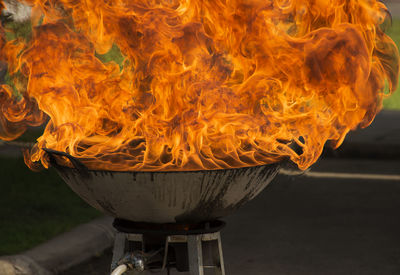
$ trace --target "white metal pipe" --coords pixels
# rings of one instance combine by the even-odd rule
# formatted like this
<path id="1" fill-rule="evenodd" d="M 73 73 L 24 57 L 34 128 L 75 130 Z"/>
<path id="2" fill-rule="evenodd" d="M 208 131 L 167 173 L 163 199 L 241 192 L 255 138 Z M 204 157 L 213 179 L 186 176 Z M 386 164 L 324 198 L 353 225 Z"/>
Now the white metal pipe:
<path id="1" fill-rule="evenodd" d="M 110 274 L 113 275 L 121 275 L 128 270 L 128 269 L 127 265 L 124 264 L 119 266 Z"/>

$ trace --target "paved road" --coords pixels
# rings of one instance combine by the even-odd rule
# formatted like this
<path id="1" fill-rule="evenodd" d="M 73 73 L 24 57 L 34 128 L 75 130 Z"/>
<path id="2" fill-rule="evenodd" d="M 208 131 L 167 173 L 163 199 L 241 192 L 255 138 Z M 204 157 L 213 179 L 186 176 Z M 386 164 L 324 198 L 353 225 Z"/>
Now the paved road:
<path id="1" fill-rule="evenodd" d="M 365 275 L 393 275 L 400 274 L 400 179 L 393 176 L 400 173 L 400 161 L 345 160 L 341 159 L 328 159 L 320 162 L 314 167 L 313 172 L 332 173 L 340 175 L 356 174 L 370 175 L 372 179 L 346 179 L 297 177 L 279 176 L 260 196 L 226 220 L 229 226 L 223 231 L 223 241 L 227 272 L 230 275 L 336 275 L 340 274 Z M 61 275 L 107 275 L 111 254 L 108 250 L 106 254 Z M 380 180 L 371 175 L 383 174 L 391 176 L 392 180 L 384 177 Z"/>
<path id="2" fill-rule="evenodd" d="M 387 7 L 388 7 L 393 17 L 400 18 L 400 1 L 392 1 L 389 3 L 387 3 Z"/>

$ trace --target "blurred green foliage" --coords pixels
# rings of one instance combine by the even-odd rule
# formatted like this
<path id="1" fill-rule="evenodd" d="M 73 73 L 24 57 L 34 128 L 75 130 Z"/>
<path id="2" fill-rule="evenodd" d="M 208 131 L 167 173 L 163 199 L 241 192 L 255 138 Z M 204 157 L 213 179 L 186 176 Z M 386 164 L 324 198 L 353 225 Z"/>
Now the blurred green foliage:
<path id="1" fill-rule="evenodd" d="M 4 27 L 6 31 L 5 33 L 6 39 L 7 41 L 14 40 L 20 38 L 22 38 L 28 41 L 32 38 L 32 26 L 30 21 L 27 21 L 22 23 L 10 22 L 5 23 Z"/>
<path id="2" fill-rule="evenodd" d="M 395 109 L 400 110 L 400 85 L 395 92 L 388 98 L 384 100 L 383 104 L 385 109 Z M 399 49 L 400 47 L 400 19 L 394 19 L 392 23 L 392 25 L 387 32 L 387 33 L 394 41 L 398 47 Z"/>
<path id="3" fill-rule="evenodd" d="M 120 67 L 120 69 L 122 69 L 125 58 L 121 52 L 119 48 L 116 44 L 113 44 L 112 48 L 105 54 L 101 55 L 96 53 L 96 57 L 102 61 L 104 63 L 112 62 L 116 62 Z"/>

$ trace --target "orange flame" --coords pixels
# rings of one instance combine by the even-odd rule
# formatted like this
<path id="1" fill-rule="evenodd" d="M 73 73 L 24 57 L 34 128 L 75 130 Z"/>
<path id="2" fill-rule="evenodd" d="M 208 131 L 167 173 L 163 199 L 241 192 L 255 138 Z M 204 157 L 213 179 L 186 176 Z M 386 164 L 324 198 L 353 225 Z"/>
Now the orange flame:
<path id="1" fill-rule="evenodd" d="M 289 158 L 304 170 L 318 159 L 327 140 L 339 146 L 349 131 L 369 125 L 382 106 L 382 97 L 396 89 L 399 73 L 398 50 L 393 42 L 380 28 L 389 15 L 383 3 L 373 0 L 109 0 L 29 0 L 32 10 L 32 36 L 29 40 L 20 38 L 2 43 L 0 59 L 7 62 L 14 85 L 1 85 L 0 139 L 18 138 L 28 125 L 47 124 L 43 134 L 26 159 L 30 165 L 40 160 L 45 167 L 49 165 L 42 147 L 63 151 L 81 159 L 90 169 L 119 170 L 187 170 L 214 169 L 266 164 Z M 120 49 L 124 62 L 106 61 L 101 57 L 112 49 Z"/>

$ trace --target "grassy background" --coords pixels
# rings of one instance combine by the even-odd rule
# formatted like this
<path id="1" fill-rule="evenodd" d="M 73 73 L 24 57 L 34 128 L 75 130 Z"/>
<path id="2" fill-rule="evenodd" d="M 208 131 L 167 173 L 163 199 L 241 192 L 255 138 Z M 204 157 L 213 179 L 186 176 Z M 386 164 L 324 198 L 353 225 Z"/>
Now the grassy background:
<path id="1" fill-rule="evenodd" d="M 387 109 L 395 109 L 400 110 L 400 86 L 399 84 L 399 88 L 395 91 L 393 95 L 387 99 L 384 100 L 384 108 Z M 388 34 L 395 42 L 397 45 L 399 49 L 400 47 L 400 19 L 394 19 L 392 23 L 392 27 L 389 29 Z"/>
<path id="2" fill-rule="evenodd" d="M 53 169 L 43 171 L 39 173 L 35 173 L 28 169 L 24 163 L 22 158 L 8 158 L 0 157 L 0 255 L 8 255 L 20 252 L 30 248 L 74 227 L 79 224 L 89 221 L 94 218 L 100 216 L 100 213 L 88 205 L 75 194 L 70 189 L 56 173 Z"/>

